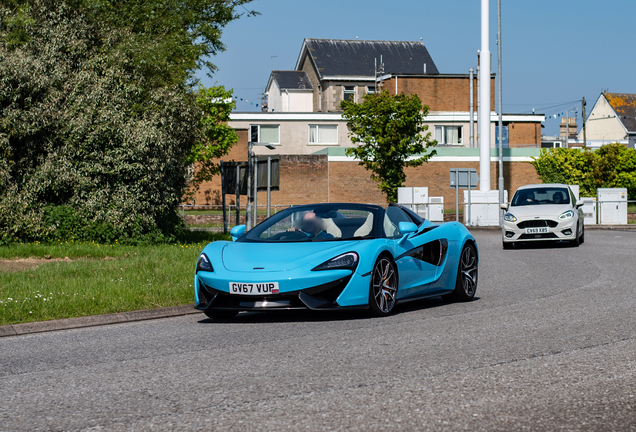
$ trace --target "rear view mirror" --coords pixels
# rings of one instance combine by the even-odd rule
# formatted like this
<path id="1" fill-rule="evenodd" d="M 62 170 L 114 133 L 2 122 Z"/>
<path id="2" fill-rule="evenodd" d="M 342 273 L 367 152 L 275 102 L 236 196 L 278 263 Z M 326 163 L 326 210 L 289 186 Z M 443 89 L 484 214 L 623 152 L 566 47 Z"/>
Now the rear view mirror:
<path id="1" fill-rule="evenodd" d="M 508 210 L 509 206 L 509 204 L 507 203 L 503 203 L 500 207 L 501 209 L 505 211 Z"/>
<path id="2" fill-rule="evenodd" d="M 579 208 L 583 206 L 584 205 L 584 201 L 580 199 L 576 201 L 575 208 Z"/>

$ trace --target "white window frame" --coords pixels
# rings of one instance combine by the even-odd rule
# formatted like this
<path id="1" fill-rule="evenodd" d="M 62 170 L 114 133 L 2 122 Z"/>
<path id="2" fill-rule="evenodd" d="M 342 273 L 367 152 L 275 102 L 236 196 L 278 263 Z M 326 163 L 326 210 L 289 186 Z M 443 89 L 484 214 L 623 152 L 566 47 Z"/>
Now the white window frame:
<path id="1" fill-rule="evenodd" d="M 353 97 L 352 102 L 356 103 L 356 86 L 343 86 L 343 100 L 346 100 L 346 95 L 349 94 L 353 95 Z M 347 87 L 353 88 L 353 90 L 347 90 Z"/>
<path id="2" fill-rule="evenodd" d="M 311 145 L 325 146 L 334 145 L 338 145 L 339 131 L 339 126 L 336 124 L 308 124 L 308 144 Z M 335 126 L 336 130 L 336 143 L 320 143 L 320 128 L 326 126 L 332 127 Z M 316 132 L 316 136 L 319 142 L 310 142 L 311 132 L 311 128 L 313 127 L 317 128 Z"/>
<path id="3" fill-rule="evenodd" d="M 434 128 L 434 139 L 437 139 L 437 128 L 441 128 L 441 132 L 442 142 L 438 142 L 438 144 L 445 145 L 462 146 L 463 144 L 463 139 L 464 135 L 463 130 L 463 126 L 461 125 L 435 125 Z M 445 139 L 446 133 L 445 133 L 447 127 L 459 128 L 460 134 L 460 142 L 458 143 L 448 143 L 442 141 Z"/>
<path id="4" fill-rule="evenodd" d="M 366 93 L 369 94 L 375 94 L 376 92 L 377 87 L 375 86 L 367 86 L 366 89 Z M 372 88 L 374 90 L 369 90 Z"/>
<path id="5" fill-rule="evenodd" d="M 278 124 L 250 124 L 249 137 L 250 141 L 252 138 L 252 128 L 257 126 L 258 130 L 258 138 L 257 142 L 261 142 L 261 131 L 260 133 L 261 126 L 270 127 L 276 127 L 278 130 L 278 142 L 273 143 L 269 143 L 269 144 L 276 145 L 280 145 L 280 125 Z"/>

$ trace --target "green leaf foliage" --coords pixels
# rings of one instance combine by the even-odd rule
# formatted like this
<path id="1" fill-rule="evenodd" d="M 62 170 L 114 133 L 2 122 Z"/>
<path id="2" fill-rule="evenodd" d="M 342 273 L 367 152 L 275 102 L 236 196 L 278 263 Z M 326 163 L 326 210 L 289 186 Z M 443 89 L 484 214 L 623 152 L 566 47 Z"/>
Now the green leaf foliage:
<path id="1" fill-rule="evenodd" d="M 628 188 L 628 199 L 636 199 L 636 149 L 629 149 L 619 143 L 605 145 L 595 151 L 588 149 L 567 149 L 563 148 L 549 149 L 543 149 L 539 157 L 532 162 L 538 174 L 544 183 L 578 184 L 580 188 L 580 195 L 586 197 L 595 197 L 597 188 Z"/>
<path id="2" fill-rule="evenodd" d="M 190 165 L 210 154 L 200 147 L 201 143 L 216 145 L 210 153 L 226 150 L 234 141 L 228 131 L 212 122 L 222 120 L 228 111 L 227 103 L 214 107 L 215 95 L 228 95 L 224 89 L 193 91 L 191 77 L 202 56 L 224 49 L 219 39 L 224 25 L 238 16 L 233 8 L 249 1 L 154 1 L 134 2 L 107 0 L 8 0 L 0 3 L 0 241 L 16 240 L 91 239 L 102 241 L 169 241 L 182 230 L 182 223 L 175 210 L 186 191 Z"/>
<path id="3" fill-rule="evenodd" d="M 427 148 L 436 145 L 436 141 L 430 141 L 431 134 L 426 132 L 429 127 L 423 123 L 429 109 L 428 106 L 422 104 L 418 96 L 402 94 L 391 96 L 386 90 L 375 94 L 367 95 L 361 103 L 342 101 L 343 116 L 350 130 L 349 135 L 356 147 L 348 148 L 346 154 L 359 159 L 359 164 L 372 172 L 371 178 L 378 183 L 378 187 L 385 195 L 388 203 L 397 201 L 397 188 L 403 185 L 406 178 L 404 167 L 418 167 L 436 154 L 435 149 L 427 153 Z"/>

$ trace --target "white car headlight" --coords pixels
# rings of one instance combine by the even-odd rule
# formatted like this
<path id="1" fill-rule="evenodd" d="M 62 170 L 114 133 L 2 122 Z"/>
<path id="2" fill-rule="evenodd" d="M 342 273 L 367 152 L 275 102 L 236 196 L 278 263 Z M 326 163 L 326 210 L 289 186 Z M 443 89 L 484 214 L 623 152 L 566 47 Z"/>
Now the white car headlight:
<path id="1" fill-rule="evenodd" d="M 563 220 L 571 218 L 574 216 L 574 212 L 572 210 L 568 210 L 560 215 L 559 218 L 561 220 Z"/>
<path id="2" fill-rule="evenodd" d="M 511 213 L 506 213 L 504 216 L 504 220 L 506 221 L 513 222 L 514 222 L 518 219 Z"/>

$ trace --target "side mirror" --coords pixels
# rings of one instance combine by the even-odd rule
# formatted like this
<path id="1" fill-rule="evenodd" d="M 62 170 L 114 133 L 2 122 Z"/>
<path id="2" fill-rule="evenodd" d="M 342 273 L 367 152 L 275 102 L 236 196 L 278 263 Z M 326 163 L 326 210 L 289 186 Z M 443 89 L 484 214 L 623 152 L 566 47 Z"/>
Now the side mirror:
<path id="1" fill-rule="evenodd" d="M 505 203 L 500 206 L 500 207 L 502 210 L 507 211 L 509 207 L 509 204 L 507 203 Z"/>
<path id="2" fill-rule="evenodd" d="M 579 208 L 583 206 L 584 205 L 584 201 L 580 199 L 576 201 L 575 208 Z"/>
<path id="3" fill-rule="evenodd" d="M 417 231 L 417 226 L 415 223 L 411 222 L 399 222 L 398 224 L 398 228 L 400 232 L 402 235 L 402 237 L 399 242 L 400 245 L 405 242 L 408 237 L 408 235 Z"/>
<path id="4" fill-rule="evenodd" d="M 230 234 L 232 238 L 232 241 L 236 241 L 239 238 L 245 234 L 246 226 L 244 225 L 237 225 L 231 229 Z"/>
<path id="5" fill-rule="evenodd" d="M 402 235 L 412 233 L 417 231 L 417 226 L 415 223 L 411 222 L 399 222 L 398 227 L 399 230 Z"/>

